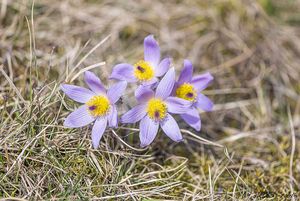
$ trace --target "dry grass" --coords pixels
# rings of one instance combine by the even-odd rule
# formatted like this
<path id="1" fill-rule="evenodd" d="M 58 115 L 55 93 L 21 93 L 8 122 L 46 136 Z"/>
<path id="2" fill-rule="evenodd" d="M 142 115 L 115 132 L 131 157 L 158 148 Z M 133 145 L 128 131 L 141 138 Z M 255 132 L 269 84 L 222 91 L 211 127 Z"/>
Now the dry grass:
<path id="1" fill-rule="evenodd" d="M 2 0 L 0 4 L 0 65 L 0 115 L 0 197 L 36 200 L 86 200 L 90 199 L 123 200 L 265 200 L 299 199 L 300 163 L 300 62 L 299 1 L 290 1 L 285 4 L 278 0 L 249 1 L 245 0 L 172 0 L 168 1 L 150 0 L 135 1 L 57 0 L 36 0 L 34 6 L 30 0 Z M 217 103 L 212 113 L 201 113 L 203 125 L 202 131 L 195 136 L 188 129 L 184 132 L 185 141 L 176 145 L 161 133 L 149 149 L 142 150 L 138 148 L 138 131 L 133 128 L 122 127 L 114 131 L 107 131 L 98 150 L 91 149 L 90 128 L 66 129 L 62 126 L 64 117 L 77 106 L 58 90 L 59 84 L 66 81 L 82 85 L 82 73 L 86 66 L 106 80 L 114 64 L 126 61 L 132 63 L 142 56 L 142 39 L 150 33 L 154 34 L 159 41 L 164 54 L 172 56 L 174 66 L 179 70 L 184 57 L 192 60 L 198 72 L 211 71 L 215 78 L 214 84 L 205 92 Z M 134 104 L 131 99 L 132 88 L 125 96 L 130 100 L 119 106 L 124 109 Z M 218 146 L 205 142 L 202 138 L 224 146 Z M 182 128 L 187 129 L 183 122 Z"/>

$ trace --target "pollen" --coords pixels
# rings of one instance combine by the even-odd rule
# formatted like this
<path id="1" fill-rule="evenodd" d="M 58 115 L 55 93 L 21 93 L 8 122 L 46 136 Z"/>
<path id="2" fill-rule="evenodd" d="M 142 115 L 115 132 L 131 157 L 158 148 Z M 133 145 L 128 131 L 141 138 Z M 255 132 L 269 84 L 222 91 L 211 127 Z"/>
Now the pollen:
<path id="1" fill-rule="evenodd" d="M 181 85 L 176 89 L 176 96 L 183 99 L 190 101 L 195 101 L 197 97 L 197 94 L 195 89 L 191 84 L 185 83 Z"/>
<path id="2" fill-rule="evenodd" d="M 107 97 L 100 95 L 102 96 L 94 96 L 85 104 L 88 106 L 88 110 L 91 115 L 95 117 L 104 116 L 107 114 L 108 114 L 110 107 L 110 103 Z"/>
<path id="3" fill-rule="evenodd" d="M 167 107 L 165 103 L 160 99 L 154 98 L 153 98 L 149 100 L 147 110 L 148 116 L 152 119 L 156 121 L 158 121 L 162 120 L 166 117 L 167 111 Z"/>
<path id="4" fill-rule="evenodd" d="M 137 79 L 141 81 L 147 81 L 151 80 L 154 76 L 154 71 L 152 66 L 147 62 L 143 60 L 141 60 L 135 64 L 134 67 L 134 74 Z"/>

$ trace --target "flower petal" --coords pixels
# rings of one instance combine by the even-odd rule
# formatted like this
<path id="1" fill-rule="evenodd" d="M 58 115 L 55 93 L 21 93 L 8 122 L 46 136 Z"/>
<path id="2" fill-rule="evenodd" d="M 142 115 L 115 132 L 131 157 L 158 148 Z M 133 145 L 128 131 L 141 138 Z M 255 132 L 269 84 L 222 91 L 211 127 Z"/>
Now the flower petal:
<path id="1" fill-rule="evenodd" d="M 188 124 L 195 129 L 195 130 L 200 131 L 201 127 L 201 121 L 199 113 L 197 110 L 197 109 L 194 108 L 188 111 L 184 114 L 182 114 L 180 115 L 183 120 Z"/>
<path id="2" fill-rule="evenodd" d="M 199 91 L 201 91 L 207 87 L 214 78 L 213 77 L 210 73 L 206 73 L 201 75 L 195 76 L 193 77 L 191 81 L 191 84 Z"/>
<path id="3" fill-rule="evenodd" d="M 70 98 L 80 103 L 85 103 L 91 98 L 96 94 L 88 89 L 81 87 L 73 85 L 65 84 L 61 84 L 61 90 Z"/>
<path id="4" fill-rule="evenodd" d="M 121 81 L 113 85 L 111 86 L 113 87 L 110 87 L 107 93 L 107 95 L 109 99 L 111 102 L 111 104 L 115 104 L 123 94 L 125 89 L 126 89 L 127 85 L 127 82 L 125 81 Z"/>
<path id="5" fill-rule="evenodd" d="M 196 104 L 195 102 L 196 107 L 198 107 L 205 111 L 211 111 L 213 107 L 213 102 L 206 96 L 200 93 L 198 93 L 197 100 Z"/>
<path id="6" fill-rule="evenodd" d="M 148 117 L 148 115 L 147 115 L 141 120 L 140 125 L 140 133 L 139 135 L 141 143 L 140 146 L 143 147 L 147 146 L 152 143 L 155 138 L 158 131 L 159 124 Z"/>
<path id="7" fill-rule="evenodd" d="M 167 114 L 165 121 L 164 121 L 160 123 L 161 127 L 165 134 L 169 137 L 174 141 L 178 142 L 182 140 L 183 139 L 178 125 L 173 117 L 169 114 Z"/>
<path id="8" fill-rule="evenodd" d="M 156 91 L 156 97 L 158 97 L 164 99 L 168 97 L 171 93 L 173 89 L 175 81 L 175 69 L 171 67 L 162 79 L 158 85 Z"/>
<path id="9" fill-rule="evenodd" d="M 158 78 L 155 77 L 153 78 L 149 81 L 142 82 L 142 85 L 149 87 L 153 87 L 158 81 Z"/>
<path id="10" fill-rule="evenodd" d="M 146 104 L 141 104 L 139 105 L 138 105 L 134 107 L 123 115 L 121 118 L 121 122 L 124 123 L 135 123 L 139 121 L 145 116 L 147 112 L 146 111 Z"/>
<path id="11" fill-rule="evenodd" d="M 139 103 L 140 102 L 146 102 L 151 98 L 155 95 L 154 94 L 153 90 L 148 87 L 141 85 L 135 90 L 135 96 Z"/>
<path id="12" fill-rule="evenodd" d="M 174 86 L 171 93 L 172 96 L 176 96 L 176 91 L 179 86 L 178 82 L 176 82 L 175 81 Z"/>
<path id="13" fill-rule="evenodd" d="M 155 68 L 155 76 L 159 77 L 164 75 L 167 71 L 169 68 L 171 63 L 171 59 L 170 58 L 166 58 L 164 59 L 159 63 L 158 67 Z"/>
<path id="14" fill-rule="evenodd" d="M 178 81 L 179 84 L 188 83 L 191 81 L 193 72 L 193 68 L 192 63 L 188 60 L 184 60 L 184 66 L 179 76 Z"/>
<path id="15" fill-rule="evenodd" d="M 89 114 L 88 109 L 86 105 L 83 105 L 68 115 L 64 122 L 64 125 L 65 127 L 74 128 L 82 127 L 87 125 L 94 121 L 95 119 Z"/>
<path id="16" fill-rule="evenodd" d="M 107 118 L 98 118 L 95 122 L 95 123 L 92 130 L 92 140 L 93 148 L 98 148 L 98 147 L 100 143 L 100 139 L 101 139 L 104 132 L 107 126 Z"/>
<path id="17" fill-rule="evenodd" d="M 96 93 L 97 94 L 106 93 L 105 87 L 102 84 L 101 80 L 93 73 L 89 71 L 86 71 L 84 75 L 84 78 L 86 83 L 92 91 Z"/>
<path id="18" fill-rule="evenodd" d="M 122 64 L 117 64 L 115 67 L 114 65 L 112 73 L 109 78 L 109 79 L 124 80 L 128 82 L 135 82 L 137 81 L 134 75 L 134 67 L 132 65 L 125 63 L 120 63 Z"/>
<path id="19" fill-rule="evenodd" d="M 189 108 L 191 107 L 192 103 L 192 102 L 179 98 L 175 97 L 168 97 L 165 101 L 166 105 L 167 103 L 168 112 L 176 114 L 179 114 L 186 113 Z"/>
<path id="20" fill-rule="evenodd" d="M 114 106 L 113 104 L 110 112 L 108 116 L 108 119 L 109 127 L 117 127 L 118 125 L 118 116 L 117 109 L 115 105 Z"/>
<path id="21" fill-rule="evenodd" d="M 157 67 L 158 64 L 160 59 L 160 49 L 157 42 L 154 38 L 153 35 L 148 35 L 144 40 L 144 57 L 145 61 L 149 62 L 154 66 L 152 67 Z"/>

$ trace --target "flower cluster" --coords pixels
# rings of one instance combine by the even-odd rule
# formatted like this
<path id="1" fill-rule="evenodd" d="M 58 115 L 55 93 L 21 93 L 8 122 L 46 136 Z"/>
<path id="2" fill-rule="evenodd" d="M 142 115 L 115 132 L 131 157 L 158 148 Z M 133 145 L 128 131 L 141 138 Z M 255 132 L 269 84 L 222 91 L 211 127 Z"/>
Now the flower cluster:
<path id="1" fill-rule="evenodd" d="M 198 110 L 199 108 L 205 111 L 210 111 L 214 105 L 211 100 L 201 93 L 213 79 L 210 73 L 206 73 L 201 75 L 193 76 L 193 68 L 192 63 L 188 60 L 184 60 L 184 66 L 177 81 L 175 79 L 175 71 L 174 67 L 170 67 L 171 62 L 170 58 L 160 59 L 160 49 L 156 40 L 151 35 L 144 38 L 144 60 L 140 60 L 133 65 L 125 63 L 116 65 L 113 69 L 110 79 L 119 81 L 106 90 L 101 81 L 93 72 L 85 71 L 84 78 L 89 89 L 67 84 L 62 84 L 61 88 L 68 97 L 78 102 L 83 104 L 65 119 L 64 126 L 71 128 L 75 128 L 84 126 L 94 122 L 92 130 L 92 141 L 94 149 L 98 147 L 102 136 L 107 126 L 112 127 L 117 127 L 119 118 L 117 110 L 116 103 L 124 93 L 128 83 L 138 83 L 139 85 L 135 91 L 135 97 L 137 100 L 138 104 L 121 116 L 120 121 L 125 124 L 139 122 L 141 147 L 145 147 L 152 143 L 160 126 L 164 133 L 173 140 L 177 142 L 182 141 L 182 136 L 178 125 L 171 114 L 179 114 L 182 119 L 193 128 L 199 131 L 201 127 L 201 122 Z"/>

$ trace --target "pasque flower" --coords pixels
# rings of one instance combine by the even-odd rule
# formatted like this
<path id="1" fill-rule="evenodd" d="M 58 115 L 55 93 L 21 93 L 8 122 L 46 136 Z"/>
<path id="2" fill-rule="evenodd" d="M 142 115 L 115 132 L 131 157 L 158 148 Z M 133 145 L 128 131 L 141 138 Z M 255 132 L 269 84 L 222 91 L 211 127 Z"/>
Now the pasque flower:
<path id="1" fill-rule="evenodd" d="M 199 113 L 197 107 L 205 111 L 211 111 L 213 106 L 212 101 L 207 97 L 200 92 L 206 88 L 213 79 L 212 75 L 210 73 L 206 73 L 201 75 L 193 76 L 193 68 L 192 63 L 188 60 L 184 60 L 184 67 L 181 72 L 177 82 L 175 84 L 173 91 L 173 95 L 179 98 L 184 99 L 191 102 L 192 104 L 190 109 L 186 111 L 186 113 L 180 115 L 183 120 L 192 127 L 198 131 L 200 131 L 201 127 L 201 122 Z"/>
<path id="2" fill-rule="evenodd" d="M 101 81 L 93 72 L 86 71 L 84 76 L 86 84 L 88 85 L 90 89 L 87 89 L 82 87 L 66 84 L 62 84 L 61 87 L 62 91 L 70 98 L 80 103 L 85 103 L 69 115 L 67 117 L 64 122 L 64 126 L 71 128 L 83 127 L 93 122 L 95 122 L 93 126 L 92 133 L 92 139 L 93 147 L 96 148 L 99 146 L 100 140 L 108 124 L 109 127 L 117 127 L 118 122 L 117 109 L 115 104 L 119 99 L 123 93 L 127 85 L 126 81 L 117 82 L 119 83 L 112 85 L 107 91 Z"/>
<path id="3" fill-rule="evenodd" d="M 178 114 L 186 113 L 186 109 L 190 107 L 191 103 L 188 101 L 175 97 L 170 97 L 173 88 L 175 83 L 175 71 L 172 67 L 165 75 L 159 83 L 156 89 L 156 92 L 152 91 L 149 87 L 139 87 L 135 93 L 139 104 L 126 113 L 121 117 L 121 123 L 135 123 L 140 121 L 140 134 L 139 134 L 142 147 L 149 145 L 154 139 L 158 131 L 159 126 L 161 127 L 165 134 L 173 140 L 177 142 L 182 140 L 182 136 L 179 128 L 174 118 L 169 113 Z"/>
<path id="4" fill-rule="evenodd" d="M 159 46 L 157 42 L 152 35 L 148 35 L 144 40 L 144 60 L 139 61 L 133 65 L 125 63 L 117 64 L 113 69 L 112 73 L 110 77 L 112 79 L 120 80 L 124 80 L 128 82 L 138 82 L 144 85 L 149 85 L 153 84 L 157 82 L 159 77 L 163 76 L 169 68 L 170 64 L 170 58 L 166 58 L 160 61 L 160 50 Z"/>

